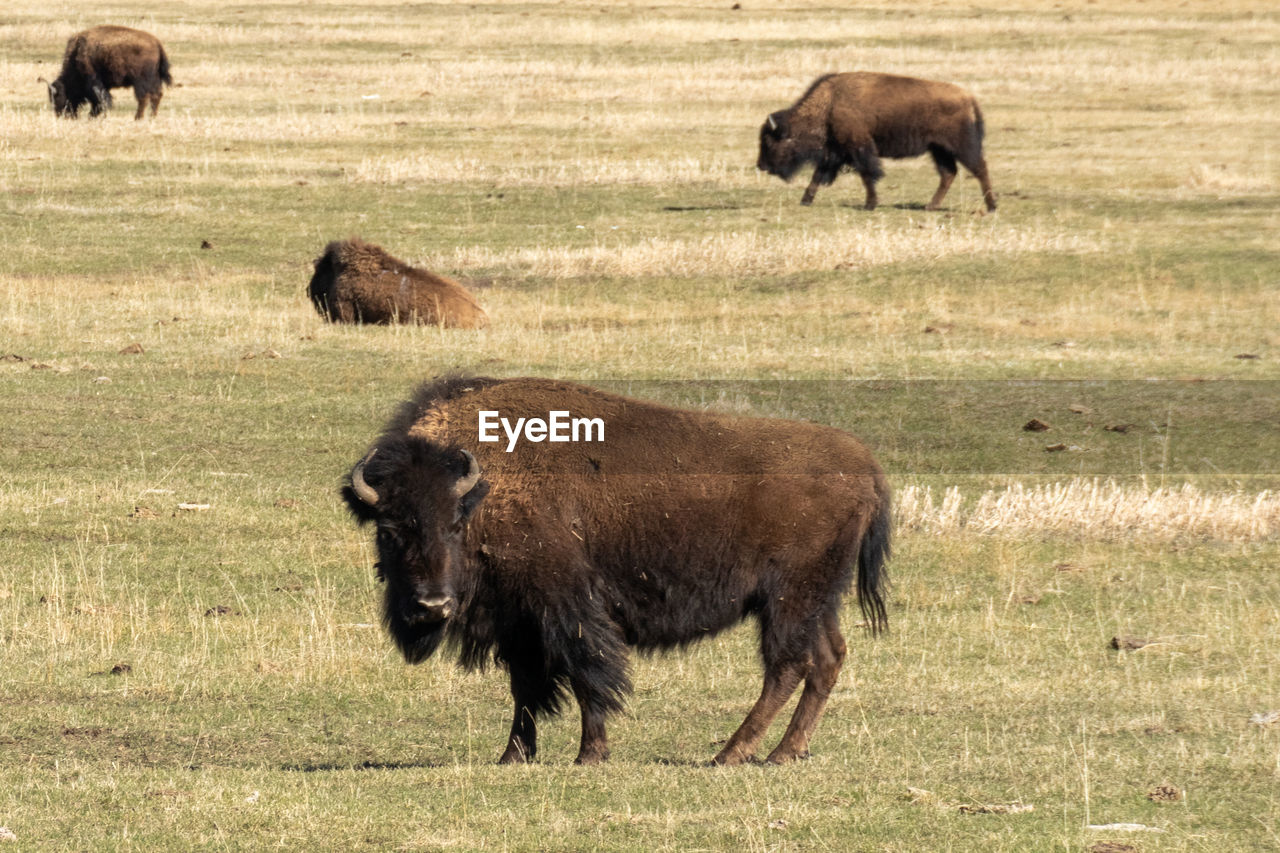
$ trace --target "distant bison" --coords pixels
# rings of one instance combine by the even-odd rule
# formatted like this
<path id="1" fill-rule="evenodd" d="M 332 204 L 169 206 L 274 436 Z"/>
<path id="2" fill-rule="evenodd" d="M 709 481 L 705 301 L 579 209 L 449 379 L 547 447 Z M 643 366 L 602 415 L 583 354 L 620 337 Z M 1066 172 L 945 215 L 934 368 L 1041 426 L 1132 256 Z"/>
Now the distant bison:
<path id="1" fill-rule="evenodd" d="M 770 114 L 760 131 L 759 169 L 788 180 L 807 162 L 816 168 L 800 203 L 810 205 L 819 187 L 831 184 L 844 165 L 859 173 L 866 189 L 865 209 L 874 209 L 877 203 L 875 184 L 884 175 L 880 158 L 907 158 L 929 153 L 933 158 L 941 181 L 927 209 L 938 208 L 957 173 L 957 160 L 979 180 L 987 210 L 997 209 L 982 151 L 984 121 L 975 97 L 953 84 L 878 73 L 854 72 L 820 76 L 793 107 Z"/>
<path id="2" fill-rule="evenodd" d="M 860 441 L 838 429 L 807 423 L 673 409 L 568 383 L 539 379 L 450 378 L 424 385 L 351 472 L 342 494 L 357 522 L 375 524 L 378 574 L 385 583 L 383 622 L 407 661 L 420 663 L 444 643 L 457 650 L 463 667 L 483 668 L 491 656 L 509 672 L 515 713 L 501 763 L 525 762 L 536 754 L 536 717 L 555 714 L 570 694 L 581 708 L 582 728 L 577 763 L 597 763 L 609 757 L 605 723 L 630 690 L 627 647 L 669 650 L 715 634 L 752 615 L 758 620 L 765 681 L 759 700 L 713 761 L 737 765 L 753 757 L 770 724 L 802 681 L 805 686 L 788 727 L 767 760 L 781 764 L 803 756 L 847 654 L 839 623 L 842 597 L 855 582 L 861 609 L 872 631 L 885 627 L 884 566 L 890 550 L 890 491 L 881 469 Z"/>
<path id="3" fill-rule="evenodd" d="M 139 30 L 118 26 L 98 26 L 72 36 L 68 41 L 60 74 L 52 83 L 46 81 L 50 101 L 57 115 L 75 118 L 84 102 L 90 104 L 90 115 L 96 117 L 112 106 L 111 88 L 133 87 L 138 106 L 134 119 L 142 119 L 148 101 L 154 118 L 163 94 L 162 84 L 172 85 L 169 62 L 163 47 L 155 36 Z"/>
<path id="4" fill-rule="evenodd" d="M 333 322 L 382 324 L 413 323 L 462 328 L 481 328 L 487 325 L 487 315 L 472 295 L 460 284 L 448 278 L 415 268 L 391 256 L 378 246 L 354 239 L 331 242 L 314 265 L 315 271 L 309 286 L 309 295 L 318 312 Z"/>

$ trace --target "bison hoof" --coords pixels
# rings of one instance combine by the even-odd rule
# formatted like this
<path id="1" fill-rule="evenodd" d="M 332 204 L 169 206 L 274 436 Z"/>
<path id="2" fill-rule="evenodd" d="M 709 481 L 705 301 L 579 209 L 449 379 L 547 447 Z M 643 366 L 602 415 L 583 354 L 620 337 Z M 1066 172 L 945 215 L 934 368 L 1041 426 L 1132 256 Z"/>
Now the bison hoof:
<path id="1" fill-rule="evenodd" d="M 609 757 L 609 751 L 602 752 L 580 753 L 575 760 L 574 764 L 581 765 L 596 765 L 601 764 L 607 761 Z"/>
<path id="2" fill-rule="evenodd" d="M 503 754 L 498 761 L 498 765 L 522 764 L 529 763 L 533 756 L 525 753 L 523 749 L 509 747 Z"/>
<path id="3" fill-rule="evenodd" d="M 739 766 L 750 761 L 750 756 L 744 754 L 740 751 L 735 749 L 731 751 L 727 750 L 722 751 L 712 759 L 711 764 L 717 766 Z"/>
<path id="4" fill-rule="evenodd" d="M 803 206 L 811 206 L 814 200 L 810 197 L 805 197 L 801 199 L 800 204 Z"/>

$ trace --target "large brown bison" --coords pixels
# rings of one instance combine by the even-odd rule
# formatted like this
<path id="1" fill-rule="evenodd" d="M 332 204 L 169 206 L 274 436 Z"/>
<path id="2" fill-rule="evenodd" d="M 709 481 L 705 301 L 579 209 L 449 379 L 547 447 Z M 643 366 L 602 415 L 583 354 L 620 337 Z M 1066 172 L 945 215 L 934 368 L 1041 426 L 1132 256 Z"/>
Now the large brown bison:
<path id="1" fill-rule="evenodd" d="M 487 325 L 487 315 L 472 295 L 458 282 L 409 265 L 386 253 L 381 247 L 354 239 L 331 242 L 314 264 L 314 273 L 309 286 L 309 295 L 318 312 L 333 322 L 381 324 L 412 323 L 462 328 L 481 328 Z"/>
<path id="2" fill-rule="evenodd" d="M 800 203 L 810 205 L 819 187 L 831 184 L 844 165 L 859 173 L 866 190 L 865 209 L 872 210 L 877 204 L 875 184 L 884 175 L 880 158 L 908 158 L 930 153 L 940 176 L 939 186 L 926 209 L 937 209 L 957 174 L 957 161 L 979 179 L 987 210 L 997 209 L 982 150 L 985 123 L 975 97 L 953 84 L 871 72 L 855 72 L 820 76 L 791 108 L 770 114 L 761 128 L 757 168 L 789 181 L 803 164 L 814 163 L 815 171 Z"/>
<path id="3" fill-rule="evenodd" d="M 828 426 L 672 409 L 568 383 L 539 379 L 446 378 L 421 387 L 351 472 L 341 494 L 359 523 L 374 523 L 385 626 L 408 662 L 420 662 L 446 642 L 466 668 L 483 667 L 491 657 L 509 671 L 515 713 L 501 763 L 525 762 L 536 754 L 536 718 L 556 712 L 569 694 L 581 709 L 582 729 L 577 763 L 597 763 L 609 757 L 604 723 L 630 690 L 627 646 L 651 651 L 682 646 L 755 616 L 759 624 L 765 686 L 753 708 L 713 761 L 736 765 L 753 757 L 769 725 L 802 681 L 805 687 L 788 727 L 768 760 L 779 764 L 803 756 L 845 658 L 846 646 L 838 624 L 842 597 L 855 580 L 862 611 L 873 631 L 887 625 L 883 591 L 890 545 L 890 494 L 883 473 L 866 448 L 850 435 Z"/>
<path id="4" fill-rule="evenodd" d="M 172 85 L 168 58 L 159 40 L 149 33 L 121 26 L 98 26 L 76 34 L 69 39 L 59 77 L 47 85 L 50 102 L 57 116 L 76 118 L 83 103 L 90 103 L 90 116 L 95 117 L 112 106 L 111 88 L 132 87 L 138 104 L 135 119 L 141 119 L 149 102 L 153 118 L 163 95 L 163 84 Z"/>

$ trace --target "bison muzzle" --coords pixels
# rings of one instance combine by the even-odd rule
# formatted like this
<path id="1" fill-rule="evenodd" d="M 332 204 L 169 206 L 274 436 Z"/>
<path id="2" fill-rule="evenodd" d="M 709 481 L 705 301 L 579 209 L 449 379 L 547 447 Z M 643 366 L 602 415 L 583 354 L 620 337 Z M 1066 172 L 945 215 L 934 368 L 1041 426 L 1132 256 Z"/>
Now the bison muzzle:
<path id="1" fill-rule="evenodd" d="M 358 523 L 374 525 L 385 627 L 408 662 L 421 662 L 445 643 L 466 668 L 482 668 L 492 659 L 508 671 L 515 711 L 502 763 L 525 762 L 536 756 L 536 720 L 556 713 L 570 694 L 580 707 L 582 726 L 577 763 L 597 763 L 609 757 L 605 718 L 620 709 L 631 687 L 627 649 L 667 650 L 709 637 L 753 615 L 758 622 L 765 683 L 758 700 L 713 761 L 736 765 L 752 758 L 781 707 L 803 682 L 802 698 L 769 761 L 779 764 L 803 756 L 847 654 L 839 623 L 842 598 L 852 585 L 872 632 L 886 627 L 885 564 L 890 552 L 890 493 L 884 475 L 863 444 L 840 430 L 812 424 L 673 409 L 549 379 L 452 378 L 427 383 L 405 404 L 351 473 L 341 493 Z M 609 438 L 603 443 L 525 442 L 513 453 L 477 440 L 479 412 L 495 410 L 517 417 L 560 410 L 604 420 Z"/>
<path id="2" fill-rule="evenodd" d="M 789 181 L 800 168 L 809 162 L 816 167 L 800 203 L 810 205 L 819 187 L 831 184 L 841 169 L 847 166 L 859 174 L 866 190 L 865 209 L 877 207 L 876 183 L 884 174 L 880 158 L 905 158 L 931 154 L 941 181 L 926 209 L 937 210 L 957 174 L 957 161 L 979 180 L 987 210 L 997 209 L 983 154 L 984 121 L 974 96 L 953 84 L 871 72 L 855 72 L 820 76 L 791 108 L 770 114 L 760 129 L 757 168 Z"/>

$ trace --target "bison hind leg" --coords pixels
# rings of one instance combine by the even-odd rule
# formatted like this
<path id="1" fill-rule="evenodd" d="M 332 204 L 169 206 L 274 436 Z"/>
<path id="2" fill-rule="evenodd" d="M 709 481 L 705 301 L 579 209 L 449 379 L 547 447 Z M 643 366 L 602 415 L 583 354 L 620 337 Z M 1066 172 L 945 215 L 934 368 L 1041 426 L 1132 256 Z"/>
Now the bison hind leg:
<path id="1" fill-rule="evenodd" d="M 874 210 L 878 203 L 878 199 L 876 191 L 876 183 L 885 175 L 880 158 L 874 146 L 865 146 L 854 150 L 850 157 L 850 165 L 859 175 L 863 183 L 866 194 L 864 205 L 865 210 Z"/>
<path id="2" fill-rule="evenodd" d="M 769 726 L 805 676 L 808 669 L 808 662 L 789 662 L 780 664 L 767 664 L 763 688 L 761 694 L 743 722 L 712 761 L 713 764 L 732 766 L 739 765 L 752 759 Z"/>
<path id="3" fill-rule="evenodd" d="M 940 183 L 933 197 L 926 207 L 927 210 L 937 210 L 956 176 L 957 172 L 956 157 L 948 150 L 936 144 L 929 144 L 928 149 L 934 162 L 940 178 Z"/>
<path id="4" fill-rule="evenodd" d="M 137 103 L 137 108 L 134 120 L 139 120 L 143 118 L 148 105 L 150 105 L 151 115 L 155 117 L 163 93 L 157 80 L 149 83 L 138 82 L 134 87 L 134 92 Z"/>
<path id="5" fill-rule="evenodd" d="M 994 211 L 997 207 L 995 194 L 990 181 L 984 157 L 978 156 L 966 162 L 962 161 L 965 166 L 979 181 L 983 195 L 984 202 L 988 211 Z"/>
<path id="6" fill-rule="evenodd" d="M 823 616 L 821 629 L 815 638 L 812 654 L 812 662 L 805 679 L 805 686 L 787 729 L 778 745 L 770 754 L 767 761 L 774 764 L 785 763 L 808 755 L 808 745 L 832 690 L 836 684 L 848 650 L 839 628 L 837 613 L 831 611 Z"/>

